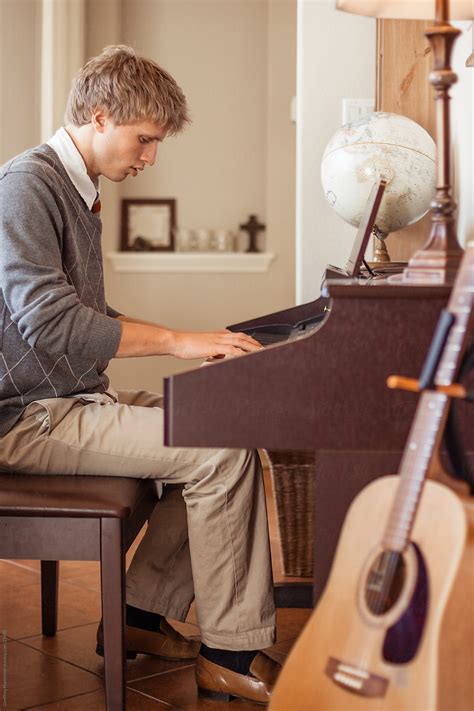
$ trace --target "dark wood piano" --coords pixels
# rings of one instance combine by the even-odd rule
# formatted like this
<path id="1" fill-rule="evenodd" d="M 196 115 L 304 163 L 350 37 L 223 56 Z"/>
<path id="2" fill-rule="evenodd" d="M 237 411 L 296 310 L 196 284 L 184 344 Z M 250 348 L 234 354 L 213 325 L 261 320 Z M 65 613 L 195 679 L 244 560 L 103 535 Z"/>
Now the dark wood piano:
<path id="1" fill-rule="evenodd" d="M 174 446 L 240 447 L 276 450 L 302 450 L 315 452 L 314 565 L 314 600 L 318 599 L 327 580 L 341 526 L 350 502 L 365 485 L 377 477 L 396 472 L 417 402 L 417 395 L 389 390 L 385 384 L 390 373 L 418 377 L 440 313 L 449 296 L 449 287 L 436 287 L 391 285 L 384 281 L 367 284 L 336 282 L 328 285 L 328 299 L 322 298 L 310 303 L 232 326 L 232 330 L 251 330 L 262 325 L 296 324 L 322 314 L 323 320 L 285 342 L 269 346 L 262 351 L 172 376 L 165 380 L 165 443 Z M 471 433 L 468 449 L 474 449 L 474 437 Z"/>

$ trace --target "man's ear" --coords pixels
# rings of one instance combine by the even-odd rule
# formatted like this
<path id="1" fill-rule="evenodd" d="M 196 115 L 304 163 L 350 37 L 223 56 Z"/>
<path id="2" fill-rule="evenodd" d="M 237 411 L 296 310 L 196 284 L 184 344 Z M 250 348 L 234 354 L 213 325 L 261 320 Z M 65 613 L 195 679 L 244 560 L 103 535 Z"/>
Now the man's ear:
<path id="1" fill-rule="evenodd" d="M 97 132 L 102 133 L 104 132 L 108 119 L 104 112 L 98 110 L 93 113 L 91 117 L 91 123 L 93 127 Z"/>

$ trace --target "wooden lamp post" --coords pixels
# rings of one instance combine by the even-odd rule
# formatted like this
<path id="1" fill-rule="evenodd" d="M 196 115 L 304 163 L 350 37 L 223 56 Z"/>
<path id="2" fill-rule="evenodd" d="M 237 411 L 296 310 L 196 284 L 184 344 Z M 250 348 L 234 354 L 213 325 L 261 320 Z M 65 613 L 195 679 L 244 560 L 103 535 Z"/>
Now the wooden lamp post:
<path id="1" fill-rule="evenodd" d="M 429 79 L 435 91 L 436 111 L 437 177 L 436 191 L 431 206 L 431 232 L 425 246 L 413 255 L 403 273 L 402 282 L 414 284 L 452 284 L 463 251 L 458 242 L 455 227 L 456 204 L 452 194 L 452 180 L 449 90 L 457 80 L 457 76 L 451 69 L 452 48 L 461 31 L 449 24 L 449 19 L 469 20 L 474 19 L 474 0 L 336 0 L 337 9 L 353 13 L 386 19 L 435 19 L 434 25 L 425 33 L 431 44 L 433 55 L 433 68 Z"/>

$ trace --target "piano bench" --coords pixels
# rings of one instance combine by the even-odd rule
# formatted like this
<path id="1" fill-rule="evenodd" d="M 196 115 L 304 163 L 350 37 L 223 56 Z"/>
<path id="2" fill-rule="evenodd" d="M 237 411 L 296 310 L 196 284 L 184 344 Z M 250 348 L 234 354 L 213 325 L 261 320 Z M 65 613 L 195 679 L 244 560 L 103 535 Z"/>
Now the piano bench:
<path id="1" fill-rule="evenodd" d="M 101 588 L 105 653 L 104 657 L 106 698 L 107 710 L 125 709 L 125 658 L 124 625 L 125 553 L 148 518 L 156 503 L 156 491 L 152 480 L 93 476 L 6 474 L 0 473 L 0 559 L 33 559 L 41 561 L 42 630 L 45 636 L 54 636 L 57 628 L 58 574 L 58 560 L 101 560 Z"/>

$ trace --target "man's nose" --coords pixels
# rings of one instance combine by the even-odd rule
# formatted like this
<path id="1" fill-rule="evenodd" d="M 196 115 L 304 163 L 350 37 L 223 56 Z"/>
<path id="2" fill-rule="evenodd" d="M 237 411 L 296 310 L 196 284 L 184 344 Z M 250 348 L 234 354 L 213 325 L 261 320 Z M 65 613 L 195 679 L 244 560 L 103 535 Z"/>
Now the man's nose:
<path id="1" fill-rule="evenodd" d="M 156 159 L 157 149 L 157 143 L 153 141 L 153 142 L 149 143 L 145 145 L 140 158 L 145 163 L 150 166 L 154 165 Z"/>

